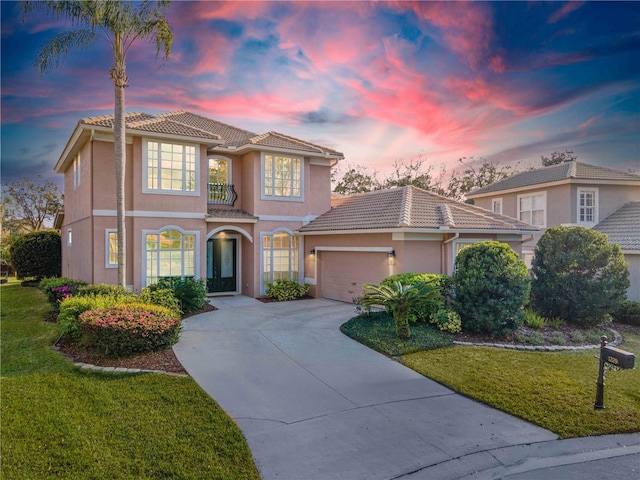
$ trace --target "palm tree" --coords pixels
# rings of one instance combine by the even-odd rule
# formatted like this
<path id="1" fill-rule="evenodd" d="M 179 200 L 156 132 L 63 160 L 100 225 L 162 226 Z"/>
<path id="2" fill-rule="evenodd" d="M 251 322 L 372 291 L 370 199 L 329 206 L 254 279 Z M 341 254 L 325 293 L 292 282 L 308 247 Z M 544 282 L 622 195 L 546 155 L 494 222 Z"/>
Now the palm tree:
<path id="1" fill-rule="evenodd" d="M 126 164 L 125 143 L 125 88 L 129 82 L 126 72 L 126 55 L 133 44 L 140 40 L 155 44 L 157 56 L 161 55 L 166 60 L 169 56 L 173 38 L 170 26 L 163 15 L 171 0 L 125 2 L 121 0 L 80 0 L 58 1 L 27 1 L 22 3 L 23 12 L 27 14 L 36 9 L 42 10 L 56 18 L 67 18 L 76 29 L 57 34 L 47 42 L 37 56 L 35 63 L 41 75 L 57 68 L 62 57 L 74 50 L 84 49 L 92 45 L 99 39 L 106 40 L 113 49 L 113 67 L 108 71 L 115 88 L 114 125 L 114 150 L 117 205 L 118 284 L 126 287 L 125 185 L 125 168 Z"/>
<path id="2" fill-rule="evenodd" d="M 429 282 L 421 282 L 410 285 L 403 285 L 400 281 L 396 281 L 390 285 L 380 285 L 364 284 L 362 288 L 366 291 L 362 297 L 362 304 L 366 306 L 384 306 L 388 313 L 393 317 L 396 327 L 396 333 L 398 337 L 404 340 L 410 338 L 411 334 L 409 326 L 409 315 L 412 310 L 417 309 L 426 304 L 430 304 L 437 300 L 440 295 L 439 288 L 436 284 Z"/>

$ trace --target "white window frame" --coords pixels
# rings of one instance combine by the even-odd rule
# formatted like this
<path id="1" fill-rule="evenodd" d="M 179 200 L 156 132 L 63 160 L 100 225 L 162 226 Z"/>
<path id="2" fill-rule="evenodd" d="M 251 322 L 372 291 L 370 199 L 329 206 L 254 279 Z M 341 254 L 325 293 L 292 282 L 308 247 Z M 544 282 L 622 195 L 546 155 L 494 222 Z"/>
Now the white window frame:
<path id="1" fill-rule="evenodd" d="M 81 157 L 79 152 L 73 162 L 73 186 L 74 190 L 78 188 L 81 184 Z"/>
<path id="2" fill-rule="evenodd" d="M 517 219 L 521 221 L 521 214 L 524 210 L 521 210 L 521 199 L 530 198 L 531 208 L 529 211 L 531 222 L 526 222 L 533 226 L 544 228 L 546 228 L 547 222 L 547 194 L 546 191 L 536 192 L 527 194 L 517 195 Z M 542 212 L 542 224 L 533 224 L 533 197 L 537 197 L 542 196 L 543 205 Z"/>
<path id="3" fill-rule="evenodd" d="M 503 199 L 501 196 L 500 198 L 496 198 L 492 199 L 492 212 L 498 214 L 503 214 Z M 496 211 L 496 206 L 499 206 L 499 211 Z"/>
<path id="4" fill-rule="evenodd" d="M 168 225 L 155 230 L 142 230 L 142 269 L 141 273 L 142 279 L 142 285 L 146 286 L 150 285 L 147 274 L 147 257 L 146 236 L 150 234 L 154 235 L 158 235 L 168 230 L 174 230 L 180 232 L 182 236 L 187 235 L 194 235 L 194 271 L 193 278 L 198 279 L 200 278 L 200 232 L 185 230 L 180 227 L 173 225 Z M 181 250 L 183 255 L 181 277 L 184 277 L 184 239 L 183 241 Z M 159 275 L 156 269 L 156 279 Z M 159 252 L 159 248 L 156 248 L 155 252 Z M 159 258 L 157 264 L 159 265 Z"/>
<path id="5" fill-rule="evenodd" d="M 66 243 L 67 247 L 71 247 L 72 245 L 72 228 L 70 227 L 66 229 Z"/>
<path id="6" fill-rule="evenodd" d="M 576 221 L 578 225 L 588 226 L 590 227 L 594 226 L 599 223 L 599 217 L 598 213 L 599 209 L 599 188 L 595 187 L 587 188 L 589 187 L 579 187 L 577 190 L 576 217 Z M 581 209 L 584 207 L 581 207 L 581 193 L 594 193 L 594 205 L 590 208 L 593 208 L 593 220 L 589 221 L 581 220 Z"/>
<path id="7" fill-rule="evenodd" d="M 118 267 L 117 252 L 117 229 L 105 229 L 105 268 L 109 269 Z M 116 258 L 115 262 L 110 262 L 111 253 L 110 249 L 111 243 L 110 241 L 111 235 L 115 235 L 115 250 Z"/>
<path id="8" fill-rule="evenodd" d="M 282 154 L 263 152 L 261 155 L 261 199 L 264 200 L 289 201 L 298 202 L 304 202 L 304 174 L 305 164 L 304 157 L 286 154 Z M 290 187 L 292 195 L 284 196 L 275 195 L 275 185 L 272 184 L 271 189 L 272 193 L 270 194 L 266 193 L 266 164 L 269 162 L 274 162 L 277 157 L 289 159 L 293 161 L 297 160 L 300 164 L 300 176 L 299 180 L 300 186 L 300 196 L 295 196 L 293 192 L 295 191 L 293 183 L 296 179 L 292 177 Z"/>
<path id="9" fill-rule="evenodd" d="M 142 192 L 150 194 L 180 195 L 185 196 L 200 196 L 200 146 L 196 144 L 178 142 L 164 141 L 157 139 L 143 138 L 142 145 L 142 154 L 143 158 L 142 165 Z M 162 159 L 158 159 L 158 173 L 157 177 L 158 187 L 156 188 L 149 186 L 149 142 L 153 142 L 158 144 L 161 152 L 161 145 L 164 144 L 183 147 L 182 158 L 182 181 L 183 185 L 181 190 L 165 189 L 161 188 L 161 176 L 162 168 L 160 164 Z M 186 170 L 185 155 L 185 147 L 190 147 L 194 148 L 194 190 L 186 190 L 186 175 L 190 170 Z"/>
<path id="10" fill-rule="evenodd" d="M 219 155 L 209 155 L 207 159 L 207 183 L 211 183 L 209 177 L 210 160 L 214 160 L 225 161 L 227 164 L 227 178 L 225 183 L 229 185 L 232 184 L 232 163 L 233 163 L 231 159 L 227 157 Z"/>
<path id="11" fill-rule="evenodd" d="M 265 257 L 267 254 L 271 256 L 271 266 L 273 267 L 273 247 L 265 250 L 264 243 L 264 237 L 272 237 L 279 233 L 285 233 L 292 237 L 296 237 L 298 240 L 298 248 L 289 248 L 289 252 L 297 251 L 297 278 L 292 278 L 292 269 L 289 270 L 289 278 L 296 281 L 301 282 L 303 272 L 302 263 L 303 258 L 302 249 L 303 242 L 300 236 L 296 235 L 295 232 L 285 228 L 280 228 L 270 232 L 261 232 L 260 237 L 260 282 L 261 294 L 266 294 L 266 285 L 273 282 L 273 268 L 270 276 L 270 281 L 265 281 L 265 276 L 267 273 L 265 270 Z M 290 260 L 290 266 L 294 263 Z"/>

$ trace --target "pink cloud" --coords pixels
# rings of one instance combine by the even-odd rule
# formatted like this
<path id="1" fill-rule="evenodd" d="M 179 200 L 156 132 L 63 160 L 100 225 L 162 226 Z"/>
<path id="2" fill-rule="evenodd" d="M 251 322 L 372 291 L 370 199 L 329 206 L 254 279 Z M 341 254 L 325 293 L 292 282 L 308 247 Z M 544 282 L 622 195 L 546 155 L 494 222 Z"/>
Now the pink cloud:
<path id="1" fill-rule="evenodd" d="M 547 24 L 554 24 L 574 11 L 583 6 L 584 2 L 582 1 L 570 1 L 550 15 L 547 21 Z"/>

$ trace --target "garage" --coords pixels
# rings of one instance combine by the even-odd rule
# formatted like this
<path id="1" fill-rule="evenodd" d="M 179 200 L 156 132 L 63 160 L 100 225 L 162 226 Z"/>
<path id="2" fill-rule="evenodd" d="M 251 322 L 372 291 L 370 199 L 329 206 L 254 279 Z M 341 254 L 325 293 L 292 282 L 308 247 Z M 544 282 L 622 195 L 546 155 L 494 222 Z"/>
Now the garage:
<path id="1" fill-rule="evenodd" d="M 354 297 L 362 295 L 362 284 L 367 283 L 378 284 L 389 275 L 388 256 L 386 252 L 349 251 L 319 251 L 317 255 L 319 286 L 319 296 L 325 298 L 352 303 Z"/>

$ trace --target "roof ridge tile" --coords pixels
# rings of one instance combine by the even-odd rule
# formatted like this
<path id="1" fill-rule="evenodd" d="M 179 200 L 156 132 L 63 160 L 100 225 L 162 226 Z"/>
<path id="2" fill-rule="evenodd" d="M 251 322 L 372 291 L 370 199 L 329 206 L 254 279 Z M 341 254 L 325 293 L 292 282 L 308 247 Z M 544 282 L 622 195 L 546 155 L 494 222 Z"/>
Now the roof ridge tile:
<path id="1" fill-rule="evenodd" d="M 411 186 L 406 186 L 404 188 L 401 206 L 399 222 L 400 226 L 407 227 L 411 225 L 411 214 L 413 199 L 412 190 Z"/>

